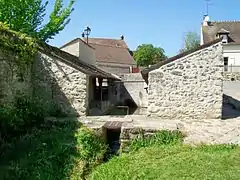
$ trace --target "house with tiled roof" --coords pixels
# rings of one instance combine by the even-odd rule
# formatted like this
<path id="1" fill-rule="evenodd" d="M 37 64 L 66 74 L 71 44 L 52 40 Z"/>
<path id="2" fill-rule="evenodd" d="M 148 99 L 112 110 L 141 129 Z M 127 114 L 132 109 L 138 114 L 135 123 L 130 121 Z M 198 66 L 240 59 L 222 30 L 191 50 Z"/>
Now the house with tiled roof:
<path id="1" fill-rule="evenodd" d="M 223 48 L 224 63 L 225 67 L 224 70 L 226 71 L 235 72 L 235 71 L 239 72 L 240 70 L 240 21 L 210 21 L 210 20 L 209 16 L 205 15 L 201 27 L 201 44 L 204 44 L 212 41 L 219 38 L 222 38 Z"/>
<path id="2" fill-rule="evenodd" d="M 125 41 L 124 40 L 124 36 L 120 36 L 122 37 L 119 39 L 96 38 L 88 38 L 88 40 L 84 39 L 77 38 L 67 43 L 60 48 L 61 49 L 67 52 L 79 57 L 81 59 L 81 56 L 88 56 L 88 58 L 82 58 L 83 59 L 88 59 L 90 63 L 95 65 L 99 68 L 111 73 L 118 74 L 128 73 L 132 72 L 132 68 L 136 68 L 136 63 L 133 58 L 129 49 Z"/>
<path id="3" fill-rule="evenodd" d="M 96 66 L 96 59 L 95 52 L 95 48 L 94 48 L 88 44 L 83 40 L 80 38 L 76 38 L 74 39 L 60 47 L 60 49 L 73 55 L 79 58 L 80 60 L 92 65 Z"/>

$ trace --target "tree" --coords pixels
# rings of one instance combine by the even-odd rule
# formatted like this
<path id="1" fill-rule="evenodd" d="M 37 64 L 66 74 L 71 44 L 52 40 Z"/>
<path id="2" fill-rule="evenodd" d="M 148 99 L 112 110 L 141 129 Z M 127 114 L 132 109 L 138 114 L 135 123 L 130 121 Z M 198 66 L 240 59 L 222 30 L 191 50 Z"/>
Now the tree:
<path id="1" fill-rule="evenodd" d="M 161 61 L 165 60 L 166 58 L 165 54 L 164 49 L 163 49 L 159 47 L 155 47 L 151 44 L 143 44 L 138 46 L 136 51 L 135 51 L 133 56 L 135 60 L 139 66 L 146 66 L 154 64 Z"/>
<path id="2" fill-rule="evenodd" d="M 68 24 L 70 20 L 69 16 L 73 10 L 73 5 L 76 0 L 70 0 L 69 4 L 64 8 L 63 5 L 63 0 L 55 0 L 54 9 L 50 14 L 49 19 L 44 25 L 44 19 L 48 2 L 43 3 L 43 0 L 0 0 L 0 21 L 7 25 L 10 29 L 24 33 L 37 38 L 41 40 L 46 41 L 53 38 L 57 34 L 64 29 L 64 27 Z"/>
<path id="3" fill-rule="evenodd" d="M 180 50 L 180 52 L 184 52 L 189 50 L 194 49 L 200 46 L 200 36 L 195 32 L 187 32 L 184 38 L 184 45 L 183 49 Z"/>

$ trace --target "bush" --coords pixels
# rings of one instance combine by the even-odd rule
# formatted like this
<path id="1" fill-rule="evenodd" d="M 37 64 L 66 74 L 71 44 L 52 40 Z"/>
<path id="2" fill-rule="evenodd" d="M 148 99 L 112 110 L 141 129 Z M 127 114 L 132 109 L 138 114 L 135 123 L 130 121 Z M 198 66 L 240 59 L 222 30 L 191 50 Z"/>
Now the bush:
<path id="1" fill-rule="evenodd" d="M 39 100 L 39 99 L 29 97 L 27 96 L 19 95 L 14 98 L 13 104 L 10 105 L 0 106 L 0 139 L 3 139 L 1 140 L 12 138 L 20 135 L 21 134 L 26 133 L 33 125 L 35 126 L 42 123 L 44 120 L 44 116 L 45 116 L 43 107 Z"/>
<path id="2" fill-rule="evenodd" d="M 87 161 L 91 159 L 97 162 L 102 160 L 104 157 L 105 152 L 107 151 L 107 147 L 103 141 L 95 134 L 93 130 L 83 127 L 82 128 L 78 130 L 76 134 L 77 144 L 78 144 L 77 149 L 79 150 L 80 158 L 83 160 Z"/>
<path id="3" fill-rule="evenodd" d="M 131 151 L 135 151 L 141 148 L 146 147 L 156 146 L 169 145 L 174 145 L 182 142 L 183 138 L 183 134 L 179 131 L 173 131 L 161 130 L 163 131 L 159 131 L 152 136 L 147 136 L 145 137 L 142 133 L 140 137 L 135 139 L 130 142 L 129 149 Z"/>
<path id="4" fill-rule="evenodd" d="M 67 117 L 67 114 L 64 112 L 63 112 L 61 107 L 56 102 L 50 101 L 48 102 L 46 102 L 44 103 L 45 111 L 46 116 L 61 117 Z"/>
<path id="5" fill-rule="evenodd" d="M 73 118 L 65 121 L 48 121 L 30 132 L 20 137 L 18 141 L 12 143 L 3 151 L 3 154 L 0 159 L 1 168 L 0 169 L 1 179 L 46 179 L 50 180 L 61 179 L 68 179 L 75 180 L 84 179 L 92 169 L 94 167 L 103 161 L 103 158 L 106 151 L 106 146 L 99 136 L 95 134 L 95 132 L 86 128 Z"/>

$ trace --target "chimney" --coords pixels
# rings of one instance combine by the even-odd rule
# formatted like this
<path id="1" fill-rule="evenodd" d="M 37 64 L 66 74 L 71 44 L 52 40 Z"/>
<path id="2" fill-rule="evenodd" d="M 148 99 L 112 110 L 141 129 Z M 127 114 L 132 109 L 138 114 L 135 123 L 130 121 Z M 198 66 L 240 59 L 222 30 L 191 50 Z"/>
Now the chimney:
<path id="1" fill-rule="evenodd" d="M 121 36 L 121 40 L 124 40 L 124 36 L 122 34 Z"/>
<path id="2" fill-rule="evenodd" d="M 210 21 L 210 17 L 208 15 L 204 15 L 203 22 L 203 26 L 208 26 Z"/>

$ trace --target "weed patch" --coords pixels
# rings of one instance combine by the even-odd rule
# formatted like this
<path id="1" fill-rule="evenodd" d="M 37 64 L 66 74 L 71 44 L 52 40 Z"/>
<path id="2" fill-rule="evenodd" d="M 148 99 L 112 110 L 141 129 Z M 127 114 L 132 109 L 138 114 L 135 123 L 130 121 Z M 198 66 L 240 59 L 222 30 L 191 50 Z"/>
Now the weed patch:
<path id="1" fill-rule="evenodd" d="M 87 174 L 96 166 L 102 162 L 107 148 L 100 138 L 92 131 L 82 126 L 77 121 L 71 120 L 73 121 L 61 122 L 48 122 L 48 124 L 43 124 L 40 128 L 36 128 L 23 136 L 15 142 L 8 145 L 0 157 L 0 169 L 1 179 L 27 179 L 25 180 L 44 179 L 52 180 L 59 179 L 84 179 Z"/>

